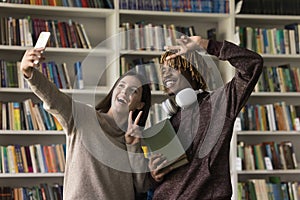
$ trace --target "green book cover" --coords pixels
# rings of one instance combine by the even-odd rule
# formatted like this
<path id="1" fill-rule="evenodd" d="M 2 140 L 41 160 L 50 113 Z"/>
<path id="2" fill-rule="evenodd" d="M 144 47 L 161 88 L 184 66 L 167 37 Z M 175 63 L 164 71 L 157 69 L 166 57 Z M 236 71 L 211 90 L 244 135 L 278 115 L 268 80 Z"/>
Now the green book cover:
<path id="1" fill-rule="evenodd" d="M 170 119 L 165 119 L 147 129 L 146 128 L 143 132 L 143 140 L 147 146 L 150 154 L 161 154 L 165 156 L 168 162 L 164 167 L 172 165 L 173 168 L 177 168 L 189 162 L 188 161 L 186 157 L 185 151 L 180 141 L 177 136 L 175 131 L 169 120 Z"/>

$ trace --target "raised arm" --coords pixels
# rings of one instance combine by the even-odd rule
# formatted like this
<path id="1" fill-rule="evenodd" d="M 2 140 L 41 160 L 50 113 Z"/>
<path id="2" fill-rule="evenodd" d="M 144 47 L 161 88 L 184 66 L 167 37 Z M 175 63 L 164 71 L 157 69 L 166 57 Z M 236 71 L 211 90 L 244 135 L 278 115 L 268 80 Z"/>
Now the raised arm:
<path id="1" fill-rule="evenodd" d="M 44 108 L 56 117 L 60 122 L 66 131 L 66 128 L 70 128 L 69 126 L 72 115 L 72 99 L 67 95 L 63 93 L 51 82 L 40 72 L 34 67 L 39 66 L 34 61 L 38 60 L 39 62 L 45 59 L 42 53 L 45 48 L 41 48 L 37 49 L 30 49 L 25 52 L 21 62 L 20 69 L 27 80 L 29 84 L 31 89 L 43 102 Z"/>
<path id="2" fill-rule="evenodd" d="M 263 66 L 263 60 L 261 56 L 255 52 L 238 46 L 232 43 L 227 41 L 219 42 L 210 40 L 207 49 L 208 53 L 217 57 L 221 60 L 228 61 L 236 70 L 235 75 L 231 81 L 225 85 L 225 89 L 227 100 L 227 107 L 231 111 L 227 110 L 227 117 L 234 118 L 239 113 L 240 109 L 244 106 L 252 92 L 261 74 Z"/>
<path id="3" fill-rule="evenodd" d="M 170 46 L 166 47 L 166 50 L 177 52 L 166 59 L 170 59 L 180 55 L 182 55 L 190 51 L 206 51 L 208 54 L 216 56 L 219 60 L 228 61 L 232 66 L 236 68 L 236 73 L 234 77 L 230 82 L 225 85 L 228 107 L 232 110 L 229 112 L 227 112 L 231 118 L 236 116 L 244 104 L 245 104 L 253 90 L 257 82 L 262 71 L 263 64 L 263 60 L 261 56 L 255 52 L 238 46 L 230 42 L 226 41 L 221 42 L 210 40 L 205 39 L 200 36 L 185 37 L 185 36 L 175 41 L 179 44 L 175 46 Z"/>

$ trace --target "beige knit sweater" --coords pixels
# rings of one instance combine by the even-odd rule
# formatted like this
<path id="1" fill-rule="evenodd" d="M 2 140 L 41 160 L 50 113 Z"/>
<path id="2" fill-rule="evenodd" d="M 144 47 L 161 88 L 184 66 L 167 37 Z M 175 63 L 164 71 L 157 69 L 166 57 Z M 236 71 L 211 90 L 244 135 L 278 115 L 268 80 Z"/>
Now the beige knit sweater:
<path id="1" fill-rule="evenodd" d="M 63 191 L 64 200 L 125 200 L 134 200 L 135 191 L 146 192 L 149 186 L 148 179 L 149 174 L 144 172 L 147 168 L 147 164 L 144 159 L 139 145 L 130 146 L 125 144 L 124 135 L 124 131 L 117 127 L 113 119 L 104 113 L 98 113 L 92 106 L 76 101 L 69 96 L 61 92 L 38 71 L 34 69 L 32 77 L 27 79 L 33 92 L 43 101 L 45 109 L 56 117 L 62 125 L 67 136 L 67 153 L 66 166 L 64 180 L 64 193 Z M 129 152 L 136 152 L 140 154 L 132 154 Z M 141 173 L 131 173 L 134 172 L 143 172 Z"/>

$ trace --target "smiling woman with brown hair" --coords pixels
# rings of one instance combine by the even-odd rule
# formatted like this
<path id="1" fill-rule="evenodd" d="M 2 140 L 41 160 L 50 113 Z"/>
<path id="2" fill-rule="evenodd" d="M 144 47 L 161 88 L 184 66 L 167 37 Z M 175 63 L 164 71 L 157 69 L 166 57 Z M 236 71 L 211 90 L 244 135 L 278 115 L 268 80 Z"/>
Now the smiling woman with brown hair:
<path id="1" fill-rule="evenodd" d="M 24 55 L 20 67 L 32 90 L 43 102 L 44 108 L 56 117 L 62 125 L 67 136 L 67 155 L 64 182 L 64 189 L 63 196 L 65 200 L 94 200 L 98 199 L 105 200 L 121 199 L 134 200 L 137 193 L 146 192 L 149 186 L 148 180 L 147 165 L 144 159 L 140 143 L 141 127 L 145 125 L 151 104 L 150 89 L 149 84 L 146 83 L 144 77 L 133 72 L 129 72 L 118 79 L 104 100 L 94 107 L 75 100 L 60 91 L 41 73 L 36 68 L 35 60 L 43 60 L 44 58 L 41 53 L 44 48 L 27 50 Z"/>

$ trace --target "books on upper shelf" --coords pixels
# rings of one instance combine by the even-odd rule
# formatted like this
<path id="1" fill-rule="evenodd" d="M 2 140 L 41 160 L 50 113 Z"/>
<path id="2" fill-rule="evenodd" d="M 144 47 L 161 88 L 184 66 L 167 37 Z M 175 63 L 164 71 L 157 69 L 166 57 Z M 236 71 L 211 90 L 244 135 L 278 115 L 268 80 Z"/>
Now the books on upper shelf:
<path id="1" fill-rule="evenodd" d="M 125 22 L 120 25 L 119 31 L 120 33 L 121 46 L 121 50 L 139 50 L 158 51 L 162 51 L 166 45 L 172 45 L 176 44 L 174 41 L 182 35 L 192 36 L 196 35 L 195 31 L 193 26 L 182 26 L 171 24 L 169 25 L 165 24 L 159 25 L 161 24 L 156 24 L 141 22 L 132 23 L 128 22 Z"/>
<path id="2" fill-rule="evenodd" d="M 24 0 L 17 1 L 13 0 L 2 1 L 5 3 L 27 4 L 34 5 L 54 6 L 72 7 L 91 8 L 108 8 L 112 9 L 114 8 L 113 1 L 111 0 L 77 0 L 73 1 L 69 0 L 52 0 L 46 1 L 38 0 L 34 1 Z"/>
<path id="3" fill-rule="evenodd" d="M 168 118 L 155 124 L 148 128 L 143 131 L 143 141 L 147 147 L 149 154 L 162 154 L 166 158 L 167 162 L 164 167 L 159 170 L 164 170 L 165 167 L 172 166 L 174 169 L 179 167 L 188 163 L 188 160 L 184 149 L 178 137 L 177 136 L 175 131 Z"/>
<path id="4" fill-rule="evenodd" d="M 51 33 L 50 39 L 47 45 L 49 47 L 77 48 L 81 48 L 90 49 L 92 48 L 87 34 L 83 24 L 71 20 L 65 21 L 48 19 L 34 18 L 29 16 L 24 18 L 4 17 L 0 17 L 0 25 L 1 29 L 0 36 L 0 45 L 32 46 L 36 43 L 36 42 L 41 31 L 47 31 Z"/>
<path id="5" fill-rule="evenodd" d="M 291 55 L 299 54 L 300 45 L 299 41 L 300 36 L 299 32 L 300 24 L 296 23 L 290 23 L 292 24 L 287 24 L 282 28 L 277 27 L 269 28 L 260 27 L 240 26 L 236 26 L 236 32 L 239 33 L 240 42 L 240 46 L 247 48 L 261 54 L 293 54 Z"/>
<path id="6" fill-rule="evenodd" d="M 19 61 L 17 62 L 0 60 L 0 88 L 29 88 L 27 81 L 23 78 L 24 74 L 20 72 L 20 63 Z M 38 69 L 52 82 L 59 88 L 62 89 L 72 89 L 72 85 L 68 68 L 67 69 L 67 64 L 65 63 L 58 64 L 53 61 L 46 62 L 44 62 L 40 63 L 40 65 Z"/>
<path id="7" fill-rule="evenodd" d="M 178 12 L 188 12 L 211 13 L 228 13 L 229 11 L 229 1 L 227 0 L 203 0 L 199 1 L 191 0 L 180 1 L 176 0 L 166 1 L 162 0 L 152 1 L 140 1 L 124 0 L 120 0 L 119 5 L 120 9 L 139 10 L 163 11 Z"/>
<path id="8" fill-rule="evenodd" d="M 282 15 L 299 15 L 300 5 L 298 0 L 283 1 L 265 0 L 235 0 L 236 5 L 237 4 L 242 2 L 242 6 L 240 11 L 239 14 L 263 14 Z"/>
<path id="9" fill-rule="evenodd" d="M 38 185 L 27 187 L 29 186 L 17 187 L 6 186 L 4 185 L 0 186 L 0 197 L 4 197 L 1 199 L 17 199 L 19 200 L 26 199 L 26 197 L 30 196 L 30 198 L 35 199 L 46 199 L 51 199 L 62 200 L 63 198 L 63 186 L 58 184 L 54 184 L 40 183 L 42 184 Z"/>

